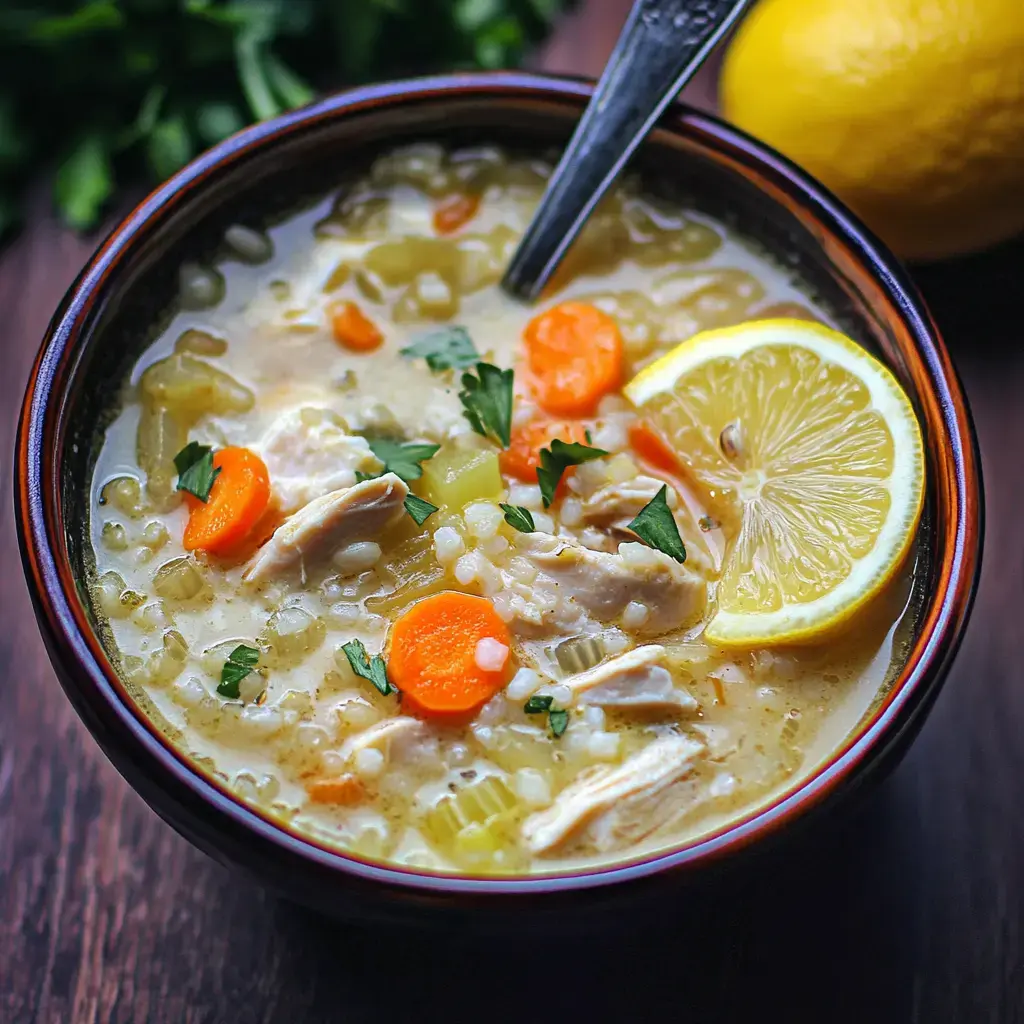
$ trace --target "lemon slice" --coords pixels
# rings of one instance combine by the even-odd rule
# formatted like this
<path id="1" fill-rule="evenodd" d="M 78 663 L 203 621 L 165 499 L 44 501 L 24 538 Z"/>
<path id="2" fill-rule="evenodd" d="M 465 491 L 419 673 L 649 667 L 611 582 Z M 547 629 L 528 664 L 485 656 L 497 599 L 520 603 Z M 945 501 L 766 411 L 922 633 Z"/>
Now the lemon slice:
<path id="1" fill-rule="evenodd" d="M 697 334 L 639 373 L 624 389 L 628 398 L 673 447 L 731 538 L 717 592 L 717 609 L 705 632 L 711 642 L 726 645 L 759 645 L 801 641 L 832 630 L 878 593 L 897 571 L 912 543 L 923 505 L 925 470 L 921 431 L 908 398 L 891 373 L 855 342 L 825 326 L 798 320 L 764 320 Z"/>

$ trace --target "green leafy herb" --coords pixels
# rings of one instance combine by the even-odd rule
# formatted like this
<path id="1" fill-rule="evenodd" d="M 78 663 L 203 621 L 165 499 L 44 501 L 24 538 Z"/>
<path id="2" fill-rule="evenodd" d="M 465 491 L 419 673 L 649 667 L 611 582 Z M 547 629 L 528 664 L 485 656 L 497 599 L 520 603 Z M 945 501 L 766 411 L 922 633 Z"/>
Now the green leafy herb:
<path id="1" fill-rule="evenodd" d="M 548 714 L 548 719 L 553 735 L 557 738 L 565 733 L 569 720 L 569 710 L 553 707 L 553 697 L 549 695 L 534 695 L 527 700 L 524 706 L 525 714 Z"/>
<path id="2" fill-rule="evenodd" d="M 569 443 L 556 439 L 551 442 L 550 449 L 540 449 L 540 465 L 536 470 L 544 507 L 549 507 L 553 500 L 555 492 L 565 469 L 610 454 L 605 450 L 575 442 Z"/>
<path id="3" fill-rule="evenodd" d="M 552 709 L 549 713 L 549 724 L 555 737 L 561 737 L 567 729 L 569 718 L 569 714 L 567 710 L 561 709 Z"/>
<path id="4" fill-rule="evenodd" d="M 433 457 L 441 445 L 431 444 L 405 443 L 383 438 L 367 438 L 368 443 L 375 456 L 386 465 L 384 471 L 394 473 L 407 483 L 420 478 L 422 473 L 421 463 Z M 364 474 L 358 474 L 357 478 L 370 479 Z"/>
<path id="5" fill-rule="evenodd" d="M 460 326 L 449 326 L 423 335 L 411 345 L 400 350 L 402 355 L 412 358 L 421 357 L 425 359 L 429 368 L 436 372 L 449 369 L 462 370 L 476 366 L 481 359 L 467 330 Z"/>
<path id="6" fill-rule="evenodd" d="M 258 649 L 243 644 L 237 646 L 230 654 L 221 670 L 221 676 L 217 691 L 221 695 L 230 699 L 238 699 L 240 695 L 239 683 L 244 679 L 254 670 L 258 662 L 260 653 Z"/>
<path id="7" fill-rule="evenodd" d="M 213 450 L 208 446 L 201 445 L 193 440 L 174 457 L 174 463 L 179 475 L 177 489 L 192 494 L 204 503 L 208 501 L 211 488 L 221 469 L 213 466 Z"/>
<path id="8" fill-rule="evenodd" d="M 404 500 L 404 507 L 408 513 L 417 525 L 422 525 L 428 517 L 438 511 L 438 507 L 426 500 L 410 493 Z"/>
<path id="9" fill-rule="evenodd" d="M 342 649 L 356 675 L 367 680 L 384 696 L 398 692 L 388 679 L 385 661 L 380 654 L 369 657 L 363 643 L 357 638 L 342 645 Z"/>
<path id="10" fill-rule="evenodd" d="M 511 428 L 513 397 L 513 371 L 500 369 L 490 364 L 481 362 L 477 367 L 477 377 L 468 371 L 462 375 L 463 390 L 459 393 L 464 415 L 476 433 L 493 440 L 503 448 L 508 448 L 511 442 Z"/>
<path id="11" fill-rule="evenodd" d="M 53 168 L 58 168 L 53 195 L 63 220 L 79 230 L 94 227 L 119 186 L 153 184 L 203 147 L 217 142 L 251 122 L 310 102 L 314 89 L 456 68 L 513 66 L 540 39 L 568 0 L 235 0 L 0 0 L 0 229 L 18 222 L 30 188 Z"/>
<path id="12" fill-rule="evenodd" d="M 675 520 L 667 503 L 667 485 L 663 485 L 657 493 L 628 525 L 628 529 L 637 535 L 644 543 L 668 555 L 680 563 L 685 562 L 686 554 Z"/>
<path id="13" fill-rule="evenodd" d="M 356 470 L 355 475 L 356 483 L 359 483 L 378 478 L 382 473 L 367 473 Z"/>
<path id="14" fill-rule="evenodd" d="M 523 533 L 535 532 L 536 528 L 533 517 L 530 511 L 523 507 L 499 502 L 499 507 L 503 510 L 505 521 L 516 530 Z"/>

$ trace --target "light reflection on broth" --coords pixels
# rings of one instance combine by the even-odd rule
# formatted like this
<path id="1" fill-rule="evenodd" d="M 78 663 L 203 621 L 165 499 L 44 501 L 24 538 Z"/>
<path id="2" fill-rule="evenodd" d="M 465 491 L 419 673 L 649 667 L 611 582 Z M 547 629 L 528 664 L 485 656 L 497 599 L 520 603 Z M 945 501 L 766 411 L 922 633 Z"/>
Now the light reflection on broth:
<path id="1" fill-rule="evenodd" d="M 537 485 L 510 476 L 496 446 L 470 431 L 459 397 L 461 371 L 438 371 L 398 352 L 440 324 L 461 324 L 486 362 L 517 369 L 513 431 L 524 430 L 539 413 L 524 391 L 523 335 L 533 311 L 504 298 L 497 281 L 543 187 L 547 166 L 484 148 L 451 153 L 427 145 L 387 155 L 339 202 L 326 201 L 261 234 L 233 232 L 246 250 L 220 264 L 225 296 L 210 308 L 182 309 L 139 361 L 95 467 L 90 526 L 97 560 L 93 594 L 125 675 L 180 747 L 219 773 L 238 794 L 302 833 L 363 856 L 427 870 L 526 873 L 625 859 L 717 829 L 796 783 L 838 747 L 878 697 L 898 653 L 913 578 L 908 568 L 840 635 L 819 646 L 725 652 L 701 637 L 729 538 L 687 482 L 672 478 L 674 515 L 688 556 L 682 568 L 638 544 L 623 527 L 662 480 L 629 444 L 635 413 L 621 394 L 606 394 L 577 425 L 591 444 L 612 453 L 576 467 L 546 510 Z M 624 379 L 696 331 L 772 314 L 830 320 L 786 273 L 723 225 L 624 187 L 601 207 L 542 306 L 578 299 L 612 317 L 623 339 Z M 397 619 L 428 597 L 453 591 L 484 597 L 509 634 L 511 651 L 498 670 L 483 667 L 501 651 L 484 643 L 475 655 L 482 678 L 503 674 L 498 692 L 461 719 L 441 718 L 357 674 L 341 646 L 355 639 L 394 660 L 388 634 Z M 440 445 L 411 489 L 440 508 L 420 525 L 399 510 L 381 528 L 292 561 L 287 547 L 270 554 L 252 583 L 254 551 L 280 521 L 330 492 L 391 485 L 356 481 L 383 468 L 363 437 Z M 271 509 L 224 558 L 183 549 L 187 510 L 173 457 L 189 443 L 256 449 L 270 470 Z M 622 797 L 568 824 L 557 815 L 560 793 L 591 778 L 610 780 Z M 585 549 L 590 594 L 579 594 L 551 569 L 550 534 Z M 258 651 L 258 665 L 237 681 L 238 698 L 217 693 L 226 665 L 240 646 Z M 596 599 L 610 558 L 635 600 Z M 526 508 L 539 532 L 521 534 L 505 522 L 498 501 Z M 587 683 L 587 673 L 633 655 L 629 676 Z M 194 307 L 219 291 L 206 277 L 185 282 Z"/>

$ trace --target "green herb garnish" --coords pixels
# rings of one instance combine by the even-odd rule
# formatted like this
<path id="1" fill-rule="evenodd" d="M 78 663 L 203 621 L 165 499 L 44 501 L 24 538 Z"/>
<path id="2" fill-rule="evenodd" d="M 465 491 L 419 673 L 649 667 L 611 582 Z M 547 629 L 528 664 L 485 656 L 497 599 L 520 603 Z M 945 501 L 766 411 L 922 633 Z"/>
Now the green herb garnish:
<path id="1" fill-rule="evenodd" d="M 422 498 L 410 493 L 404 500 L 404 506 L 411 518 L 415 521 L 417 525 L 422 525 L 428 517 L 438 511 L 438 507 Z"/>
<path id="2" fill-rule="evenodd" d="M 557 738 L 565 733 L 569 720 L 569 710 L 552 707 L 554 698 L 550 695 L 534 695 L 527 700 L 524 706 L 524 712 L 528 714 L 548 714 L 548 719 L 553 735 Z"/>
<path id="3" fill-rule="evenodd" d="M 177 490 L 184 491 L 192 494 L 202 502 L 207 502 L 214 481 L 221 471 L 219 467 L 213 467 L 213 448 L 191 441 L 174 458 L 174 463 L 179 475 Z"/>
<path id="4" fill-rule="evenodd" d="M 569 714 L 567 710 L 561 709 L 552 709 L 549 713 L 549 724 L 552 730 L 553 735 L 557 738 L 563 735 L 567 728 L 569 719 Z"/>
<path id="5" fill-rule="evenodd" d="M 629 524 L 627 528 L 637 535 L 647 545 L 668 555 L 680 563 L 685 562 L 686 554 L 675 520 L 667 503 L 667 485 L 663 485 L 657 493 Z"/>
<path id="6" fill-rule="evenodd" d="M 540 465 L 537 469 L 537 477 L 540 487 L 544 508 L 551 506 L 557 487 L 565 469 L 610 454 L 607 451 L 575 442 L 567 443 L 559 439 L 551 441 L 550 449 L 540 449 Z"/>
<path id="7" fill-rule="evenodd" d="M 528 714 L 535 714 L 548 712 L 553 702 L 553 697 L 550 695 L 534 695 L 527 700 L 524 706 L 524 712 Z"/>
<path id="8" fill-rule="evenodd" d="M 221 676 L 217 691 L 221 695 L 230 699 L 238 699 L 240 695 L 239 683 L 244 679 L 254 670 L 258 662 L 260 651 L 256 648 L 241 644 L 232 651 L 221 670 Z"/>
<path id="9" fill-rule="evenodd" d="M 377 458 L 385 464 L 384 472 L 392 472 L 407 483 L 419 479 L 422 475 L 421 463 L 433 457 L 441 446 L 436 444 L 406 443 L 383 438 L 366 438 L 369 446 Z M 357 479 L 370 479 L 374 477 L 357 473 Z"/>
<path id="10" fill-rule="evenodd" d="M 379 654 L 369 657 L 363 643 L 357 638 L 342 645 L 342 650 L 345 654 L 351 667 L 358 677 L 368 680 L 383 696 L 398 692 L 388 678 L 384 658 Z"/>
<path id="11" fill-rule="evenodd" d="M 464 373 L 461 379 L 463 390 L 458 394 L 463 406 L 463 413 L 475 432 L 494 441 L 503 448 L 508 448 L 511 442 L 511 428 L 513 397 L 513 371 L 500 369 L 488 363 L 480 362 L 477 367 L 477 377 L 470 372 Z"/>
<path id="12" fill-rule="evenodd" d="M 400 350 L 401 355 L 411 358 L 424 357 L 430 370 L 437 372 L 449 369 L 462 370 L 476 366 L 480 361 L 480 356 L 467 330 L 460 326 L 452 326 L 436 330 L 422 336 L 411 345 Z"/>
<path id="13" fill-rule="evenodd" d="M 499 507 L 503 510 L 505 522 L 521 533 L 529 533 L 537 531 L 531 511 L 523 507 L 499 502 Z"/>

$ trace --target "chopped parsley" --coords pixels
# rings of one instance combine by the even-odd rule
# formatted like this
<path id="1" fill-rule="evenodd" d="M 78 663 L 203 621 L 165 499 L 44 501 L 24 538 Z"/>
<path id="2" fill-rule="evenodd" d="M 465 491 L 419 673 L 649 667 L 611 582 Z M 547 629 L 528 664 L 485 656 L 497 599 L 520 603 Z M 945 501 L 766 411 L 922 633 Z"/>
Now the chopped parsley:
<path id="1" fill-rule="evenodd" d="M 557 488 L 565 469 L 610 454 L 605 450 L 575 442 L 568 443 L 556 438 L 551 443 L 550 448 L 540 450 L 540 465 L 537 469 L 537 477 L 541 492 L 544 508 L 551 506 Z"/>
<path id="2" fill-rule="evenodd" d="M 463 390 L 458 394 L 463 406 L 463 413 L 475 432 L 494 441 L 503 448 L 508 448 L 511 442 L 511 428 L 513 397 L 513 371 L 500 369 L 488 363 L 481 362 L 477 366 L 477 377 L 470 372 L 464 373 L 461 379 Z"/>
<path id="3" fill-rule="evenodd" d="M 351 667 L 358 677 L 368 680 L 383 696 L 398 692 L 388 678 L 384 658 L 379 654 L 369 657 L 363 644 L 360 640 L 354 639 L 342 645 L 342 650 L 345 654 Z"/>
<path id="4" fill-rule="evenodd" d="M 438 507 L 426 500 L 410 493 L 404 500 L 404 506 L 411 518 L 415 521 L 417 525 L 422 525 L 428 517 L 438 511 Z"/>
<path id="5" fill-rule="evenodd" d="M 626 527 L 637 535 L 645 544 L 666 554 L 681 564 L 686 561 L 686 553 L 675 520 L 667 503 L 667 485 L 663 485 L 658 492 Z"/>
<path id="6" fill-rule="evenodd" d="M 216 478 L 221 472 L 220 468 L 213 465 L 213 449 L 192 440 L 173 458 L 178 474 L 177 490 L 189 492 L 205 504 L 208 500 L 212 486 Z"/>
<path id="7" fill-rule="evenodd" d="M 258 662 L 260 653 L 258 649 L 241 643 L 230 654 L 221 670 L 221 679 L 216 691 L 221 695 L 230 699 L 238 699 L 240 695 L 239 683 L 244 679 L 254 670 Z"/>
<path id="8" fill-rule="evenodd" d="M 480 361 L 480 356 L 467 330 L 460 326 L 450 326 L 433 331 L 421 336 L 411 345 L 400 350 L 401 355 L 411 358 L 423 357 L 431 371 L 437 372 L 449 369 L 464 370 L 476 366 Z"/>
<path id="9" fill-rule="evenodd" d="M 407 483 L 420 478 L 422 474 L 421 463 L 433 457 L 441 446 L 436 444 L 406 443 L 384 438 L 366 438 L 369 445 L 375 456 L 385 465 L 384 472 L 392 472 Z M 357 473 L 357 480 L 372 479 L 373 475 Z"/>
<path id="10" fill-rule="evenodd" d="M 524 533 L 536 532 L 536 528 L 533 517 L 530 511 L 524 507 L 503 503 L 498 503 L 504 514 L 504 521 L 518 531 Z"/>
<path id="11" fill-rule="evenodd" d="M 552 707 L 553 699 L 552 695 L 534 695 L 527 700 L 524 706 L 524 712 L 528 714 L 542 714 L 546 712 L 548 716 L 548 722 L 555 738 L 561 737 L 567 729 L 569 718 L 569 710 Z"/>

